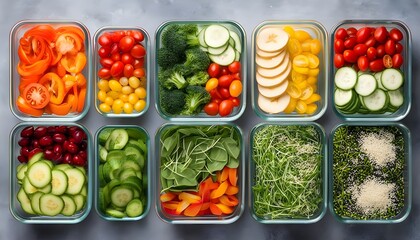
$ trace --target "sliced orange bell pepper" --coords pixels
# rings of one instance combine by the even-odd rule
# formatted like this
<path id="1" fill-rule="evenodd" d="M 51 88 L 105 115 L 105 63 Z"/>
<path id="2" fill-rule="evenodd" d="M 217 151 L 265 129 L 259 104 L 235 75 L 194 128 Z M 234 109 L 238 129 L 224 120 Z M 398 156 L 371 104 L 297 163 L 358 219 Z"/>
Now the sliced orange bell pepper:
<path id="1" fill-rule="evenodd" d="M 63 54 L 61 55 L 69 54 L 73 55 L 78 53 L 82 49 L 83 45 L 83 41 L 78 34 L 74 33 L 75 32 L 65 31 L 67 32 L 60 33 L 57 38 L 55 42 L 55 45 L 57 52 Z"/>
<path id="2" fill-rule="evenodd" d="M 18 54 L 20 61 L 21 61 L 26 64 L 32 64 L 40 60 L 44 57 L 45 52 L 47 48 L 47 44 L 48 44 L 43 38 L 37 37 L 34 37 L 30 38 L 22 38 L 20 39 L 20 43 L 18 49 Z"/>
<path id="3" fill-rule="evenodd" d="M 72 26 L 64 26 L 62 27 L 57 28 L 56 32 L 59 34 L 70 33 L 74 33 L 78 35 L 83 42 L 85 39 L 85 35 L 83 31 L 78 27 Z"/>
<path id="4" fill-rule="evenodd" d="M 215 204 L 214 203 L 210 203 L 209 208 L 212 214 L 219 216 L 223 214 L 222 210 Z"/>
<path id="5" fill-rule="evenodd" d="M 64 84 L 61 78 L 56 74 L 52 72 L 50 72 L 46 74 L 39 80 L 39 83 L 45 86 L 48 90 L 50 94 L 50 102 L 57 105 L 62 103 L 64 99 L 65 95 L 65 89 Z"/>
<path id="6" fill-rule="evenodd" d="M 44 25 L 38 25 L 32 28 L 25 32 L 23 37 L 27 38 L 30 37 L 36 36 L 41 37 L 48 41 L 49 42 L 54 42 L 56 38 L 56 30 L 50 25 L 42 24 Z"/>
<path id="7" fill-rule="evenodd" d="M 162 204 L 163 208 L 172 210 L 176 210 L 179 204 L 179 202 L 175 201 L 168 201 L 166 202 L 162 202 Z"/>
<path id="8" fill-rule="evenodd" d="M 233 211 L 233 209 L 221 203 L 217 203 L 219 204 L 215 204 L 221 211 L 224 214 L 231 214 Z"/>
<path id="9" fill-rule="evenodd" d="M 31 106 L 27 103 L 23 97 L 19 96 L 17 99 L 17 108 L 23 113 L 30 115 L 30 116 L 39 117 L 43 114 L 44 111 L 41 109 L 36 109 Z"/>
<path id="10" fill-rule="evenodd" d="M 238 201 L 237 198 L 235 202 L 235 199 L 231 199 L 227 196 L 229 195 L 224 195 L 219 198 L 220 203 L 221 203 L 227 206 L 231 206 L 230 207 L 238 205 Z"/>
<path id="11" fill-rule="evenodd" d="M 218 180 L 219 183 L 223 182 L 227 180 L 229 175 L 229 169 L 228 167 L 224 167 L 220 174 L 220 178 Z"/>
<path id="12" fill-rule="evenodd" d="M 86 55 L 82 52 L 78 52 L 78 53 L 74 55 L 70 55 L 68 54 L 63 56 L 60 61 L 62 65 L 66 70 L 67 72 L 75 74 L 82 72 L 86 64 L 87 60 Z"/>
<path id="13" fill-rule="evenodd" d="M 239 192 L 239 188 L 235 186 L 228 186 L 228 187 L 225 192 L 226 195 L 234 195 L 238 193 Z"/>
<path id="14" fill-rule="evenodd" d="M 67 101 L 60 104 L 55 104 L 51 102 L 49 103 L 49 107 L 53 115 L 54 114 L 59 115 L 61 116 L 66 115 L 71 112 L 70 111 L 72 107 L 73 103 L 72 101 L 74 101 L 74 97 L 72 98 L 67 98 Z"/>
<path id="15" fill-rule="evenodd" d="M 176 197 L 178 196 L 171 192 L 167 192 L 160 195 L 160 201 L 163 203 L 171 201 Z"/>
<path id="16" fill-rule="evenodd" d="M 50 64 L 51 59 L 50 54 L 46 54 L 46 58 L 42 59 L 31 64 L 26 64 L 22 62 L 19 62 L 17 66 L 17 70 L 19 74 L 19 75 L 27 77 L 28 76 L 36 75 L 40 75 L 44 73 L 48 68 Z"/>
<path id="17" fill-rule="evenodd" d="M 221 183 L 218 188 L 212 191 L 210 195 L 210 198 L 213 199 L 218 198 L 224 194 L 225 194 L 226 191 L 229 185 L 226 181 L 225 181 Z"/>
<path id="18" fill-rule="evenodd" d="M 61 76 L 59 77 L 65 77 L 63 76 L 67 73 L 66 70 L 61 63 L 61 61 L 58 61 L 56 67 L 56 71 L 57 75 Z"/>
<path id="19" fill-rule="evenodd" d="M 62 80 L 64 83 L 64 90 L 65 96 L 72 88 L 73 90 L 73 86 L 77 85 L 75 76 L 69 74 L 65 74 L 62 78 Z"/>
<path id="20" fill-rule="evenodd" d="M 180 200 L 188 202 L 190 204 L 200 203 L 202 199 L 201 198 L 200 196 L 190 193 L 184 192 L 183 192 L 181 193 L 180 193 L 178 197 Z"/>
<path id="21" fill-rule="evenodd" d="M 20 79 L 19 86 L 19 92 L 22 93 L 24 89 L 28 84 L 33 83 L 37 83 L 41 77 L 41 75 L 31 75 L 33 76 L 29 76 L 23 77 L 23 75 Z"/>
<path id="22" fill-rule="evenodd" d="M 176 210 L 175 211 L 176 214 L 180 215 L 190 204 L 190 203 L 184 200 L 180 202 L 179 203 Z"/>
<path id="23" fill-rule="evenodd" d="M 86 88 L 82 88 L 78 94 L 78 101 L 77 112 L 79 112 L 79 113 L 83 111 L 86 99 Z"/>

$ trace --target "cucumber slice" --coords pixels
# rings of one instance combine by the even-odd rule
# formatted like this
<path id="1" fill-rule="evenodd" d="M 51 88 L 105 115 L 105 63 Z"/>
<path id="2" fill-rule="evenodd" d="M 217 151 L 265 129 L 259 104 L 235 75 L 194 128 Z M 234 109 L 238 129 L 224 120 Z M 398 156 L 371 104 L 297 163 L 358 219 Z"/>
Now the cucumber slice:
<path id="1" fill-rule="evenodd" d="M 106 142 L 111 134 L 111 133 L 113 130 L 113 128 L 105 128 L 103 129 L 102 129 L 98 136 L 99 143 L 102 145 L 105 145 Z"/>
<path id="2" fill-rule="evenodd" d="M 209 46 L 205 43 L 204 37 L 205 29 L 207 28 L 204 28 L 200 30 L 198 34 L 198 40 L 201 47 L 206 48 Z"/>
<path id="3" fill-rule="evenodd" d="M 73 199 L 76 205 L 76 212 L 80 212 L 78 211 L 82 210 L 85 205 L 86 201 L 86 197 L 82 196 L 84 195 L 79 194 L 77 195 L 72 196 Z"/>
<path id="4" fill-rule="evenodd" d="M 404 101 L 404 97 L 401 89 L 396 89 L 398 90 L 388 91 L 387 93 L 389 96 L 390 101 L 390 105 L 396 108 L 397 109 L 401 106 L 403 105 Z M 393 112 L 395 112 L 394 110 Z"/>
<path id="5" fill-rule="evenodd" d="M 121 171 L 121 169 L 119 168 L 115 169 L 114 168 L 111 172 L 109 177 L 111 180 L 118 179 L 119 175 Z"/>
<path id="6" fill-rule="evenodd" d="M 235 50 L 239 52 L 240 54 L 242 51 L 242 45 L 239 35 L 235 32 L 231 30 L 229 31 L 231 39 L 235 40 L 234 41 L 234 46 Z"/>
<path id="7" fill-rule="evenodd" d="M 128 134 L 126 130 L 121 128 L 116 128 L 118 129 L 114 129 L 111 133 L 105 144 L 105 148 L 108 150 L 116 150 L 123 149 L 127 143 L 129 139 L 129 138 Z"/>
<path id="8" fill-rule="evenodd" d="M 229 30 L 225 27 L 221 25 L 217 24 L 212 24 L 214 25 L 210 25 L 205 29 L 204 36 L 204 40 L 205 42 L 209 47 L 216 48 L 220 47 L 224 45 L 229 41 L 230 35 Z"/>
<path id="9" fill-rule="evenodd" d="M 382 72 L 378 72 L 374 74 L 374 76 L 377 82 L 377 87 L 383 90 L 387 91 L 387 90 L 382 84 L 381 78 L 382 74 Z"/>
<path id="10" fill-rule="evenodd" d="M 20 164 L 19 166 L 18 164 L 17 171 L 17 179 L 21 181 L 23 181 L 23 180 L 26 176 L 26 172 L 28 168 L 28 165 L 26 164 Z"/>
<path id="11" fill-rule="evenodd" d="M 342 67 L 337 70 L 335 74 L 334 82 L 337 87 L 343 90 L 348 90 L 352 89 L 356 85 L 357 79 L 358 78 L 357 73 L 353 68 L 349 67 Z"/>
<path id="12" fill-rule="evenodd" d="M 236 54 L 234 48 L 230 46 L 228 46 L 224 52 L 218 55 L 215 55 L 209 54 L 209 58 L 214 62 L 222 66 L 227 66 L 233 62 L 234 61 L 235 61 Z"/>
<path id="13" fill-rule="evenodd" d="M 109 208 L 107 209 L 106 209 L 105 213 L 110 216 L 113 217 L 117 218 L 121 218 L 125 217 L 125 214 L 121 211 Z"/>
<path id="14" fill-rule="evenodd" d="M 107 157 L 108 153 L 108 152 L 105 148 L 100 145 L 99 146 L 99 156 L 100 162 L 106 162 Z"/>
<path id="15" fill-rule="evenodd" d="M 36 192 L 36 193 L 32 195 L 30 199 L 31 203 L 32 210 L 37 214 L 42 214 L 41 210 L 40 209 L 40 198 L 45 194 L 41 192 Z"/>
<path id="16" fill-rule="evenodd" d="M 355 94 L 353 90 L 344 90 L 337 88 L 334 93 L 334 99 L 335 105 L 340 106 L 344 106 L 349 103 L 354 99 L 354 94 Z"/>
<path id="17" fill-rule="evenodd" d="M 141 199 L 133 199 L 133 200 L 129 202 L 126 208 L 126 213 L 128 217 L 136 217 L 140 216 L 143 212 L 143 203 L 139 200 Z"/>
<path id="18" fill-rule="evenodd" d="M 51 181 L 52 176 L 51 175 L 51 169 L 49 165 L 43 161 L 37 161 L 30 166 L 27 171 L 27 177 L 32 185 L 37 188 L 42 188 L 48 185 Z"/>
<path id="19" fill-rule="evenodd" d="M 133 176 L 137 176 L 137 172 L 139 172 L 131 168 L 127 168 L 127 169 L 122 170 L 119 175 L 119 179 L 122 181 L 128 178 L 129 177 Z"/>
<path id="20" fill-rule="evenodd" d="M 53 169 L 64 171 L 67 169 L 74 168 L 69 164 L 57 164 L 59 165 L 55 165 Z"/>
<path id="21" fill-rule="evenodd" d="M 131 147 L 135 147 L 144 153 L 147 153 L 147 147 L 145 143 L 141 140 L 138 140 L 130 139 L 127 144 L 126 147 L 130 146 Z"/>
<path id="22" fill-rule="evenodd" d="M 133 193 L 132 189 L 122 186 L 117 186 L 111 190 L 111 203 L 117 207 L 126 207 L 129 202 L 133 199 Z"/>
<path id="23" fill-rule="evenodd" d="M 121 184 L 122 185 L 128 186 L 137 190 L 141 192 L 142 192 L 142 180 L 136 176 L 132 176 L 123 180 Z"/>
<path id="24" fill-rule="evenodd" d="M 210 54 L 215 55 L 219 55 L 223 53 L 229 45 L 227 42 L 226 44 L 222 46 L 217 48 L 209 47 L 207 48 L 207 52 Z"/>
<path id="25" fill-rule="evenodd" d="M 54 169 L 53 171 L 52 169 L 52 179 L 51 183 L 52 187 L 51 193 L 55 195 L 61 195 L 65 193 L 67 189 L 68 183 L 68 178 L 65 172 L 61 170 Z"/>
<path id="26" fill-rule="evenodd" d="M 388 96 L 384 91 L 380 89 L 376 89 L 371 95 L 362 98 L 367 109 L 371 111 L 378 111 L 386 107 L 387 101 L 389 101 Z"/>
<path id="27" fill-rule="evenodd" d="M 102 187 L 106 185 L 106 182 L 105 177 L 103 171 L 103 165 L 101 165 L 103 164 L 99 165 L 98 170 L 98 176 L 99 182 L 99 186 Z"/>
<path id="28" fill-rule="evenodd" d="M 62 195 L 61 197 L 64 203 L 64 206 L 61 212 L 64 216 L 71 216 L 76 213 L 76 204 L 73 199 L 73 198 L 66 195 Z"/>
<path id="29" fill-rule="evenodd" d="M 45 194 L 41 196 L 40 201 L 40 211 L 41 211 L 43 215 L 51 216 L 55 216 L 61 213 L 65 205 L 63 200 L 61 197 L 51 194 Z"/>
<path id="30" fill-rule="evenodd" d="M 233 60 L 237 61 L 240 61 L 241 53 L 239 51 L 235 50 L 235 59 Z"/>
<path id="31" fill-rule="evenodd" d="M 87 195 L 87 185 L 85 184 L 82 189 L 80 193 L 81 195 L 86 197 Z"/>
<path id="32" fill-rule="evenodd" d="M 104 188 L 100 188 L 98 194 L 98 207 L 101 212 L 105 212 L 107 205 L 108 207 L 109 202 L 106 202 L 104 191 Z"/>
<path id="33" fill-rule="evenodd" d="M 126 130 L 129 137 L 130 138 L 136 140 L 140 140 L 140 139 L 144 141 L 146 141 L 146 136 L 144 132 L 138 128 L 131 127 L 133 128 L 128 128 L 124 129 Z"/>
<path id="34" fill-rule="evenodd" d="M 396 90 L 400 88 L 403 84 L 404 81 L 402 72 L 396 69 L 392 68 L 387 68 L 389 69 L 386 69 L 382 72 L 381 79 L 382 84 L 386 89 L 391 90 Z"/>
<path id="35" fill-rule="evenodd" d="M 40 152 L 35 154 L 29 159 L 28 163 L 28 167 L 34 164 L 34 163 L 39 161 L 42 160 L 44 155 L 43 156 L 43 152 Z"/>
<path id="36" fill-rule="evenodd" d="M 135 170 L 136 171 L 140 171 L 142 170 L 138 162 L 133 160 L 129 160 L 125 161 L 122 165 L 121 168 L 124 169 L 130 168 Z"/>
<path id="37" fill-rule="evenodd" d="M 115 169 L 120 167 L 122 163 L 125 159 L 126 158 L 125 153 L 123 150 L 111 150 L 113 151 L 109 151 L 107 157 L 106 161 Z M 118 165 L 115 165 L 116 164 Z"/>
<path id="38" fill-rule="evenodd" d="M 373 75 L 367 74 L 363 74 L 358 77 L 357 82 L 355 86 L 355 90 L 359 95 L 363 96 L 367 96 L 371 94 L 375 91 L 377 87 L 377 82 Z"/>
<path id="39" fill-rule="evenodd" d="M 18 193 L 17 196 L 18 201 L 19 201 L 23 211 L 28 214 L 35 214 L 35 213 L 32 208 L 31 203 L 31 201 L 28 196 L 22 188 L 21 188 Z"/>
<path id="40" fill-rule="evenodd" d="M 80 170 L 76 168 L 71 168 L 73 169 L 67 169 L 64 171 L 68 178 L 68 185 L 66 191 L 67 194 L 74 195 L 81 193 L 83 187 L 84 187 L 86 180 L 86 178 L 84 174 Z"/>
<path id="41" fill-rule="evenodd" d="M 125 160 L 129 160 L 140 161 L 138 160 L 142 157 L 142 153 L 135 147 L 132 147 L 128 146 L 124 148 L 124 152 L 126 157 Z"/>

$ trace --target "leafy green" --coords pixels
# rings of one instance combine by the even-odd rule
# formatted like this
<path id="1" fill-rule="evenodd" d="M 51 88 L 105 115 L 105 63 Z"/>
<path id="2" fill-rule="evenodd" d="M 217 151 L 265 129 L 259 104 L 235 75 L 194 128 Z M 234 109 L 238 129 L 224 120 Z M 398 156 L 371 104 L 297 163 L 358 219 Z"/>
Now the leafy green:
<path id="1" fill-rule="evenodd" d="M 226 166 L 238 167 L 240 159 L 240 135 L 236 129 L 231 126 L 213 125 L 209 126 L 173 126 L 165 128 L 161 133 L 160 138 L 160 179 L 162 187 L 161 192 L 169 190 L 174 191 L 197 190 L 199 183 L 211 175 L 215 175 L 215 172 L 221 170 Z"/>

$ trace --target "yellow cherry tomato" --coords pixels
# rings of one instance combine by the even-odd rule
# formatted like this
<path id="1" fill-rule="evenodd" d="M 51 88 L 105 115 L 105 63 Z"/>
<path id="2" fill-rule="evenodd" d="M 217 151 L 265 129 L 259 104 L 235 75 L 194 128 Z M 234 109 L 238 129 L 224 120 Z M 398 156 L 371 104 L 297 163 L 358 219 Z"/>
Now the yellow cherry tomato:
<path id="1" fill-rule="evenodd" d="M 127 77 L 122 77 L 119 79 L 119 83 L 123 86 L 128 86 L 129 82 Z"/>
<path id="2" fill-rule="evenodd" d="M 294 70 L 292 70 L 291 73 L 291 77 L 293 82 L 298 83 L 299 83 L 306 80 L 307 78 L 308 77 L 304 74 L 299 73 Z"/>
<path id="3" fill-rule="evenodd" d="M 318 68 L 319 64 L 319 58 L 315 55 L 311 53 L 305 53 L 306 58 L 307 57 L 309 64 L 309 68 L 314 69 L 314 68 Z"/>
<path id="4" fill-rule="evenodd" d="M 133 111 L 133 105 L 127 102 L 125 104 L 124 102 L 123 109 L 124 113 L 129 114 L 131 114 Z"/>
<path id="5" fill-rule="evenodd" d="M 295 56 L 292 61 L 293 65 L 293 67 L 306 68 L 308 68 L 310 63 L 308 57 L 302 54 L 298 54 L 300 55 Z"/>
<path id="6" fill-rule="evenodd" d="M 242 82 L 239 80 L 236 80 L 232 81 L 232 82 L 229 87 L 229 92 L 232 97 L 237 97 L 241 94 L 243 86 L 242 87 Z"/>
<path id="7" fill-rule="evenodd" d="M 311 114 L 315 113 L 318 107 L 317 104 L 313 103 L 309 104 L 307 104 L 306 113 L 307 114 Z"/>
<path id="8" fill-rule="evenodd" d="M 294 38 L 290 38 L 288 43 L 287 46 L 288 51 L 291 56 L 292 57 L 293 57 L 302 53 L 302 50 L 300 42 L 296 39 Z"/>
<path id="9" fill-rule="evenodd" d="M 146 102 L 144 100 L 140 100 L 138 101 L 134 104 L 134 108 L 137 112 L 141 112 L 145 107 L 146 106 Z"/>
<path id="10" fill-rule="evenodd" d="M 317 77 L 319 73 L 320 69 L 319 71 L 319 68 L 315 68 L 313 69 L 308 69 L 307 74 L 310 76 Z"/>
<path id="11" fill-rule="evenodd" d="M 127 94 L 121 94 L 119 98 L 121 100 L 125 103 L 126 101 L 127 103 L 129 98 Z"/>
<path id="12" fill-rule="evenodd" d="M 122 113 L 123 109 L 124 103 L 121 99 L 116 99 L 113 103 L 112 108 L 113 112 L 117 114 L 118 114 Z"/>
<path id="13" fill-rule="evenodd" d="M 293 64 L 292 69 L 301 74 L 308 75 L 310 70 L 309 68 L 305 67 L 298 67 L 294 65 Z"/>
<path id="14" fill-rule="evenodd" d="M 133 93 L 132 93 L 130 94 L 129 94 L 128 98 L 128 102 L 133 105 L 139 100 L 139 98 L 137 94 Z"/>
<path id="15" fill-rule="evenodd" d="M 133 76 L 129 78 L 128 81 L 129 86 L 133 88 L 134 89 L 138 88 L 139 87 L 141 82 L 140 83 L 140 79 L 134 76 Z"/>
<path id="16" fill-rule="evenodd" d="M 108 82 L 108 80 L 102 79 L 98 81 L 98 88 L 103 91 L 108 92 L 110 90 Z"/>
<path id="17" fill-rule="evenodd" d="M 107 96 L 107 93 L 105 91 L 101 90 L 99 91 L 97 96 L 99 101 L 104 102 Z"/>
<path id="18" fill-rule="evenodd" d="M 286 90 L 287 94 L 289 94 L 290 97 L 298 99 L 301 95 L 301 91 L 299 87 L 294 83 L 293 82 L 289 82 L 289 84 Z"/>
<path id="19" fill-rule="evenodd" d="M 110 80 L 109 82 L 109 86 L 112 91 L 121 92 L 122 89 L 122 85 L 116 80 Z"/>
<path id="20" fill-rule="evenodd" d="M 123 86 L 121 91 L 123 95 L 124 94 L 128 95 L 130 94 L 134 91 L 133 90 L 130 86 L 126 85 L 128 86 Z"/>
<path id="21" fill-rule="evenodd" d="M 297 113 L 302 114 L 306 113 L 307 108 L 307 104 L 303 101 L 302 100 L 298 100 L 296 105 L 296 109 Z"/>
<path id="22" fill-rule="evenodd" d="M 295 31 L 293 27 L 289 26 L 286 26 L 282 29 L 286 32 L 287 32 L 290 38 L 294 38 L 295 36 Z"/>
<path id="23" fill-rule="evenodd" d="M 311 39 L 311 36 L 307 31 L 303 30 L 302 30 L 298 29 L 300 30 L 295 30 L 294 37 L 295 38 L 300 42 L 302 43 L 306 40 Z"/>
<path id="24" fill-rule="evenodd" d="M 135 89 L 134 93 L 141 99 L 142 99 L 146 98 L 147 94 L 146 89 L 143 87 L 139 87 Z"/>
<path id="25" fill-rule="evenodd" d="M 320 52 L 322 47 L 321 42 L 319 39 L 312 39 L 311 44 L 311 53 L 316 55 Z"/>
<path id="26" fill-rule="evenodd" d="M 288 105 L 284 111 L 284 113 L 290 113 L 294 112 L 296 107 L 297 101 L 297 100 L 298 99 L 294 98 L 291 97 Z"/>
<path id="27" fill-rule="evenodd" d="M 303 53 L 304 52 L 311 52 L 311 47 L 313 43 L 311 42 L 314 40 L 310 39 L 305 40 L 304 43 L 303 41 L 301 45 Z"/>
<path id="28" fill-rule="evenodd" d="M 102 112 L 107 113 L 111 111 L 111 106 L 105 103 L 101 103 L 99 106 L 99 110 Z"/>
<path id="29" fill-rule="evenodd" d="M 313 93 L 310 97 L 305 100 L 306 105 L 307 104 L 310 104 L 321 100 L 321 96 L 319 94 L 315 93 Z"/>
<path id="30" fill-rule="evenodd" d="M 318 79 L 316 77 L 310 76 L 306 79 L 306 80 L 308 84 L 312 85 L 317 84 Z"/>
<path id="31" fill-rule="evenodd" d="M 112 105 L 114 101 L 114 99 L 112 97 L 108 96 L 105 98 L 104 104 L 105 103 L 110 106 L 112 106 Z"/>
<path id="32" fill-rule="evenodd" d="M 218 84 L 218 79 L 216 78 L 210 78 L 206 83 L 205 89 L 209 92 L 214 89 L 217 88 Z"/>
<path id="33" fill-rule="evenodd" d="M 312 94 L 313 96 L 313 92 L 314 92 L 312 87 L 309 85 L 307 86 L 306 87 L 302 89 L 302 93 L 300 97 L 301 100 L 306 100 L 311 97 Z"/>
<path id="34" fill-rule="evenodd" d="M 115 100 L 116 99 L 118 99 L 120 95 L 121 94 L 115 91 L 109 91 L 108 93 L 107 91 L 107 96 L 108 96 Z"/>

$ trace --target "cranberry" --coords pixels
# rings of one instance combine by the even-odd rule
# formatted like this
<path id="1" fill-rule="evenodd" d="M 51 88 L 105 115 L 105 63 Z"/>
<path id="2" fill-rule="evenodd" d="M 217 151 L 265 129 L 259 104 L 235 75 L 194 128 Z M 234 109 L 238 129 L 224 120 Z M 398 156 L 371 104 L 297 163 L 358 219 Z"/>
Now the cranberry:
<path id="1" fill-rule="evenodd" d="M 79 151 L 78 155 L 85 160 L 87 160 L 87 152 L 84 150 L 80 150 L 82 151 Z"/>
<path id="2" fill-rule="evenodd" d="M 54 134 L 56 131 L 54 126 L 48 126 L 47 128 L 47 132 L 51 134 Z"/>
<path id="3" fill-rule="evenodd" d="M 55 154 L 52 150 L 48 150 L 48 149 L 44 151 L 44 157 L 49 160 L 53 160 L 55 158 Z"/>
<path id="4" fill-rule="evenodd" d="M 72 161 L 73 157 L 70 153 L 66 153 L 63 157 L 63 161 L 61 162 L 68 164 L 72 164 Z"/>
<path id="5" fill-rule="evenodd" d="M 59 144 L 55 144 L 53 148 L 53 152 L 57 154 L 60 154 L 61 155 L 63 151 L 62 146 Z"/>
<path id="6" fill-rule="evenodd" d="M 66 150 L 70 153 L 75 154 L 78 152 L 78 146 L 74 143 L 72 142 L 71 141 L 68 145 Z"/>
<path id="7" fill-rule="evenodd" d="M 86 150 L 87 148 L 87 143 L 88 142 L 85 141 L 81 142 L 80 146 L 80 150 Z"/>
<path id="8" fill-rule="evenodd" d="M 79 130 L 80 128 L 76 126 L 72 126 L 67 129 L 68 131 L 68 133 L 71 137 L 73 135 L 75 131 Z"/>
<path id="9" fill-rule="evenodd" d="M 39 140 L 33 140 L 31 145 L 32 145 L 33 148 L 39 148 L 42 146 L 39 144 Z"/>
<path id="10" fill-rule="evenodd" d="M 57 133 L 59 133 L 66 134 L 67 132 L 67 127 L 65 126 L 57 126 L 55 129 Z"/>
<path id="11" fill-rule="evenodd" d="M 66 140 L 65 140 L 62 145 L 63 149 L 66 151 L 68 151 L 68 146 L 69 148 L 70 141 Z"/>
<path id="12" fill-rule="evenodd" d="M 35 128 L 34 133 L 34 137 L 39 139 L 40 138 L 46 136 L 48 132 L 47 131 L 47 127 L 42 126 L 38 126 L 40 127 Z"/>
<path id="13" fill-rule="evenodd" d="M 22 138 L 18 141 L 18 145 L 22 147 L 28 146 L 30 142 L 30 139 L 25 137 L 23 138 Z"/>
<path id="14" fill-rule="evenodd" d="M 32 137 L 34 132 L 34 130 L 33 126 L 30 126 L 26 127 L 22 130 L 20 134 L 22 138 L 23 137 Z"/>
<path id="15" fill-rule="evenodd" d="M 64 158 L 62 154 L 55 153 L 52 160 L 55 164 L 60 164 L 63 160 Z"/>
<path id="16" fill-rule="evenodd" d="M 28 158 L 24 156 L 20 155 L 17 157 L 17 158 L 20 163 L 27 163 L 28 162 Z"/>
<path id="17" fill-rule="evenodd" d="M 79 166 L 85 166 L 86 162 L 87 161 L 78 155 L 74 155 L 72 161 L 73 164 Z"/>
<path id="18" fill-rule="evenodd" d="M 44 146 L 48 146 L 52 144 L 53 142 L 52 137 L 50 136 L 44 136 L 39 139 L 39 143 L 40 145 L 46 147 Z"/>
<path id="19" fill-rule="evenodd" d="M 28 159 L 30 159 L 37 153 L 42 152 L 42 149 L 40 148 L 33 148 L 29 153 L 28 155 Z"/>
<path id="20" fill-rule="evenodd" d="M 52 138 L 53 138 L 53 141 L 57 143 L 62 143 L 64 142 L 66 138 L 64 134 L 60 133 L 55 133 Z"/>
<path id="21" fill-rule="evenodd" d="M 22 147 L 20 150 L 20 155 L 25 156 L 23 157 L 28 157 L 29 153 L 30 152 L 28 147 Z"/>
<path id="22" fill-rule="evenodd" d="M 75 131 L 72 135 L 73 141 L 75 143 L 80 143 L 85 139 L 85 135 L 83 131 L 80 131 L 79 130 Z"/>

